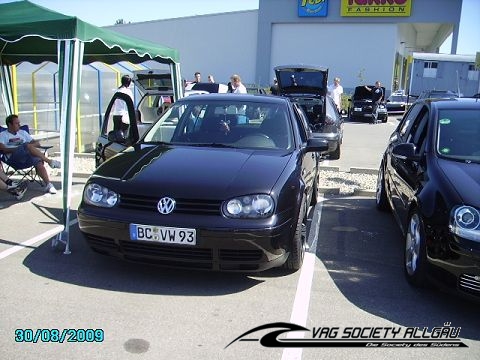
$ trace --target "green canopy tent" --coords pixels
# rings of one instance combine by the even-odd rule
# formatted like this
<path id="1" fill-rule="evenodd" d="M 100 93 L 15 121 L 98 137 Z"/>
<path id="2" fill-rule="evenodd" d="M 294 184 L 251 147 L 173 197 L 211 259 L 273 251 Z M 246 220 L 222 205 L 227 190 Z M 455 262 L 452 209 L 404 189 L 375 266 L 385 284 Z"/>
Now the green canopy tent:
<path id="1" fill-rule="evenodd" d="M 12 113 L 14 108 L 10 66 L 24 61 L 38 64 L 47 61 L 58 63 L 60 103 L 60 142 L 63 165 L 62 177 L 63 205 L 63 219 L 64 231 L 54 240 L 65 244 L 65 253 L 69 253 L 69 230 L 74 151 L 76 126 L 76 117 L 81 77 L 82 65 L 98 61 L 111 64 L 123 61 L 138 63 L 150 60 L 169 65 L 171 69 L 175 100 L 182 95 L 179 59 L 179 55 L 177 50 L 126 36 L 107 29 L 100 28 L 87 23 L 75 17 L 64 15 L 26 1 L 9 2 L 0 5 L 0 69 L 2 98 L 7 113 Z"/>

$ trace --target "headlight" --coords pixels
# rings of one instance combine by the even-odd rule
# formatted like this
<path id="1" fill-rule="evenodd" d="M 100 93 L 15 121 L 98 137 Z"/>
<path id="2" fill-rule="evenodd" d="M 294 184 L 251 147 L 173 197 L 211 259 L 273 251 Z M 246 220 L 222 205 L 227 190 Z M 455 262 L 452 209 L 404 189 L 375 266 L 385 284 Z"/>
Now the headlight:
<path id="1" fill-rule="evenodd" d="M 86 203 L 94 206 L 103 207 L 111 207 L 115 206 L 118 201 L 118 194 L 112 191 L 107 188 L 102 186 L 95 183 L 89 183 L 85 188 L 83 194 L 83 198 Z"/>
<path id="2" fill-rule="evenodd" d="M 233 218 L 265 218 L 272 215 L 274 207 L 274 202 L 271 196 L 267 195 L 260 194 L 256 195 L 251 195 L 234 198 L 224 203 L 223 208 L 223 212 L 225 216 Z"/>
<path id="3" fill-rule="evenodd" d="M 451 232 L 463 238 L 474 241 L 480 242 L 480 212 L 476 208 L 469 206 L 460 206 L 453 209 L 451 213 L 449 228 Z"/>

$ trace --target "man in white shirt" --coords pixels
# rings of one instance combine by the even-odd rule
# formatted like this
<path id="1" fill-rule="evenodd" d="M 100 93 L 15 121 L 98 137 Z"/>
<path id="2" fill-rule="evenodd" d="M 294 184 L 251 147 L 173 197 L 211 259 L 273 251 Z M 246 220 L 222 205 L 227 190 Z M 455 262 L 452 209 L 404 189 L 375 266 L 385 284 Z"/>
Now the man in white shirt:
<path id="1" fill-rule="evenodd" d="M 334 84 L 329 86 L 328 89 L 328 95 L 330 95 L 334 101 L 339 111 L 341 110 L 341 96 L 343 93 L 343 88 L 340 84 L 340 78 L 336 77 L 334 79 Z"/>
<path id="2" fill-rule="evenodd" d="M 247 94 L 247 92 L 246 87 L 242 84 L 240 76 L 236 74 L 235 74 L 231 76 L 231 80 L 232 88 L 233 89 L 232 93 L 241 94 Z"/>
<path id="3" fill-rule="evenodd" d="M 120 128 L 115 130 L 121 131 L 123 137 L 125 138 L 130 124 L 130 120 L 128 114 L 128 110 L 127 103 L 122 99 L 116 99 L 114 103 L 112 111 L 113 117 L 114 126 L 119 126 Z M 114 92 L 118 93 L 118 92 L 126 94 L 134 101 L 133 94 L 132 90 L 130 89 L 131 79 L 129 75 L 124 75 L 121 79 L 121 86 Z"/>
<path id="4" fill-rule="evenodd" d="M 0 133 L 0 149 L 5 155 L 7 163 L 14 168 L 23 169 L 35 166 L 37 173 L 46 184 L 45 191 L 54 194 L 57 192 L 52 183 L 50 182 L 48 173 L 44 165 L 44 162 L 48 163 L 51 168 L 61 168 L 60 162 L 56 160 L 50 159 L 37 147 L 41 145 L 38 140 L 34 140 L 28 132 L 20 128 L 20 120 L 17 114 L 11 114 L 6 119 L 7 130 Z"/>

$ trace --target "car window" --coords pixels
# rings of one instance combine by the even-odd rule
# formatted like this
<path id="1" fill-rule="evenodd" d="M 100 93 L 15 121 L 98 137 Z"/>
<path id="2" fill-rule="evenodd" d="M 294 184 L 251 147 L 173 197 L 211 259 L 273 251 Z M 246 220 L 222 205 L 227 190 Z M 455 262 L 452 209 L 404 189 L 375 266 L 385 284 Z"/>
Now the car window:
<path id="1" fill-rule="evenodd" d="M 128 138 L 128 133 L 130 121 L 128 110 L 128 105 L 126 100 L 119 95 L 115 94 L 113 98 L 112 97 L 113 105 L 111 111 L 106 113 L 105 116 L 102 128 L 102 135 L 105 136 L 113 132 L 117 132 L 124 138 Z"/>
<path id="2" fill-rule="evenodd" d="M 299 120 L 295 122 L 298 128 L 302 142 L 306 142 L 309 134 L 311 130 L 310 129 L 309 123 L 306 115 L 301 107 L 296 104 L 295 103 L 294 110 L 295 114 L 298 119 Z"/>
<path id="3" fill-rule="evenodd" d="M 205 100 L 201 101 L 196 97 L 190 97 L 191 101 L 179 101 L 171 106 L 167 111 L 152 127 L 144 137 L 144 142 L 169 142 L 194 146 L 205 145 L 226 146 L 242 148 L 249 148 L 288 149 L 293 145 L 293 136 L 286 106 L 257 102 L 234 100 L 232 96 L 227 100 Z"/>
<path id="4" fill-rule="evenodd" d="M 429 115 L 428 108 L 424 106 L 419 113 L 418 117 L 414 120 L 413 125 L 407 137 L 407 142 L 415 144 L 417 154 L 422 154 L 424 150 L 425 146 L 425 140 L 427 131 Z"/>
<path id="5" fill-rule="evenodd" d="M 470 109 L 444 109 L 439 111 L 437 125 L 437 143 L 436 150 L 438 154 L 444 157 L 463 160 L 469 160 L 480 161 L 480 115 L 478 110 Z"/>
<path id="6" fill-rule="evenodd" d="M 400 124 L 399 125 L 398 130 L 400 138 L 405 141 L 406 136 L 410 131 L 411 127 L 423 106 L 422 104 L 414 104 L 408 111 L 403 118 Z"/>

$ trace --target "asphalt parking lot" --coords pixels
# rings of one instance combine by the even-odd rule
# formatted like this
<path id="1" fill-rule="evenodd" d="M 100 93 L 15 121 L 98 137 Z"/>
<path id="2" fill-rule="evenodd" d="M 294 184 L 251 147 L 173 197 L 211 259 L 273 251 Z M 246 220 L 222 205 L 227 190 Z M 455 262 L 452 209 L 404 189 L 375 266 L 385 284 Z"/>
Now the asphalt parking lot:
<path id="1" fill-rule="evenodd" d="M 0 347 L 4 359 L 272 359 L 309 359 L 332 358 L 357 359 L 410 358 L 441 359 L 475 359 L 480 352 L 479 314 L 478 305 L 435 288 L 421 290 L 410 287 L 404 279 L 402 265 L 403 247 L 401 235 L 391 215 L 377 212 L 373 197 L 347 196 L 324 196 L 315 208 L 311 208 L 309 218 L 309 249 L 302 270 L 294 273 L 276 270 L 255 274 L 230 274 L 167 269 L 119 261 L 93 253 L 83 241 L 75 221 L 75 210 L 80 198 L 85 178 L 74 178 L 70 234 L 71 254 L 66 255 L 51 248 L 51 236 L 61 230 L 61 192 L 55 195 L 45 194 L 33 184 L 22 202 L 11 201 L 5 193 L 0 194 L 2 225 L 0 232 L 0 270 L 2 274 L 0 302 Z M 390 328 L 406 329 L 412 327 L 431 329 L 449 323 L 451 327 L 461 327 L 460 340 L 469 347 L 459 348 L 358 348 L 341 346 L 285 349 L 264 346 L 257 341 L 267 330 L 251 334 L 247 340 L 231 342 L 253 328 L 279 322 L 299 324 L 309 329 Z M 331 166 L 352 167 L 350 151 L 374 168 L 377 154 L 393 127 L 394 121 L 391 125 L 345 124 L 344 159 L 329 162 Z M 64 342 L 56 341 L 52 330 L 68 331 Z M 34 338 L 16 339 L 16 330 L 28 335 L 30 328 Z M 377 150 L 363 144 L 371 137 L 379 144 Z M 94 336 L 87 340 L 84 333 Z M 54 178 L 55 185 L 59 184 L 59 178 Z"/>

